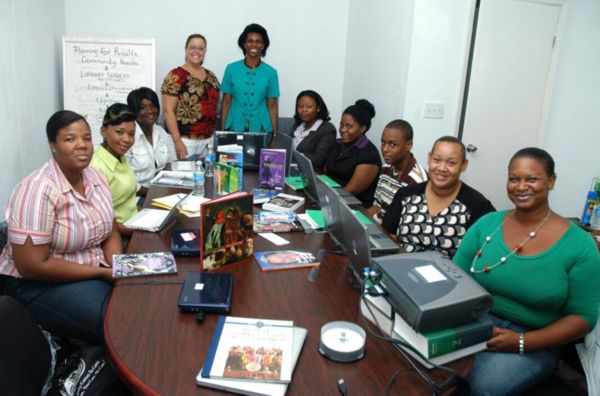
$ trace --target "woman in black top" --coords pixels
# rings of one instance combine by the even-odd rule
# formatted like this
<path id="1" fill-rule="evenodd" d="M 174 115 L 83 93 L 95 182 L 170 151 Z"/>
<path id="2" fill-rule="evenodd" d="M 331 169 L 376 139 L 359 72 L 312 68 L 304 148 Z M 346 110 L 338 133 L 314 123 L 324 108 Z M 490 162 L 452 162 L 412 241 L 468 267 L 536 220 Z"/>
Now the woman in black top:
<path id="1" fill-rule="evenodd" d="M 296 100 L 295 122 L 289 134 L 293 139 L 295 149 L 303 154 L 310 159 L 314 168 L 323 168 L 326 159 L 336 139 L 336 129 L 330 121 L 329 112 L 325 103 L 322 98 L 317 92 L 310 90 L 306 90 L 299 93 Z"/>
<path id="2" fill-rule="evenodd" d="M 464 144 L 455 137 L 446 136 L 436 140 L 428 157 L 429 181 L 405 187 L 397 192 L 383 219 L 382 226 L 388 232 L 396 236 L 399 243 L 409 252 L 435 250 L 452 257 L 468 228 L 478 219 L 485 214 L 496 210 L 483 195 L 460 180 L 460 174 L 467 169 L 468 164 Z"/>
<path id="3" fill-rule="evenodd" d="M 375 110 L 372 104 L 364 99 L 360 99 L 355 104 L 350 106 L 344 111 L 341 119 L 339 131 L 341 136 L 333 146 L 326 160 L 325 173 L 340 184 L 345 190 L 357 197 L 365 208 L 369 208 L 372 204 L 377 183 L 377 179 L 381 166 L 381 159 L 378 151 L 374 144 L 369 141 L 365 134 L 371 126 L 371 121 L 375 114 Z"/>

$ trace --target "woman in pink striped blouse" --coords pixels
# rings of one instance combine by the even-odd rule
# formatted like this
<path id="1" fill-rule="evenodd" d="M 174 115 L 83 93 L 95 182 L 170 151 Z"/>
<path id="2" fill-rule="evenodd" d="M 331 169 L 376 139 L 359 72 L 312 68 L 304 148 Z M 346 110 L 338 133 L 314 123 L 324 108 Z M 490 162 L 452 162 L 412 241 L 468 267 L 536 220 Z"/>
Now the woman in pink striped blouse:
<path id="1" fill-rule="evenodd" d="M 111 193 L 106 181 L 99 172 L 88 166 L 92 158 L 93 148 L 89 125 L 81 115 L 70 111 L 58 111 L 49 120 L 45 129 L 53 157 L 40 168 L 29 175 L 14 188 L 4 213 L 8 223 L 8 242 L 0 257 L 0 294 L 5 293 L 15 297 L 24 304 L 44 329 L 57 334 L 98 344 L 103 342 L 102 320 L 106 304 L 112 288 L 111 255 L 122 253 L 121 240 L 114 223 Z"/>

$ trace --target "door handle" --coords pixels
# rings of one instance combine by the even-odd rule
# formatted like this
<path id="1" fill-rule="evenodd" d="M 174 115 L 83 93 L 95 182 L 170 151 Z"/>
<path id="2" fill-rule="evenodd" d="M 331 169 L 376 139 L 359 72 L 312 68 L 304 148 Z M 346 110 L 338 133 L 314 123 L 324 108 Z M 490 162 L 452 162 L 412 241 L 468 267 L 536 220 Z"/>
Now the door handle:
<path id="1" fill-rule="evenodd" d="M 471 144 L 468 144 L 466 147 L 467 152 L 472 153 L 476 152 L 478 149 L 477 147 Z"/>

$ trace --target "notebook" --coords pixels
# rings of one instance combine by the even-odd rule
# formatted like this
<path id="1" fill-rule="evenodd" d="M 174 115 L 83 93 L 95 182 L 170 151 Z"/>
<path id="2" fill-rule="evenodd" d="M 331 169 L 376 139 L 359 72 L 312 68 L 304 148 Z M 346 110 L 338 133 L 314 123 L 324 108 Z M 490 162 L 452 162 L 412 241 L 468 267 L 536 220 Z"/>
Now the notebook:
<path id="1" fill-rule="evenodd" d="M 310 201 L 319 206 L 323 206 L 319 199 L 317 188 L 316 180 L 319 179 L 315 174 L 311 161 L 304 155 L 294 149 L 294 157 L 299 168 L 301 174 L 305 180 L 305 186 L 304 191 Z M 362 202 L 351 194 L 341 188 L 336 189 L 336 190 L 340 198 L 347 204 L 351 206 L 360 206 Z"/>
<path id="2" fill-rule="evenodd" d="M 216 131 L 214 134 L 214 147 L 217 148 L 218 146 L 234 144 L 241 145 L 243 148 L 243 169 L 259 169 L 260 159 L 260 149 L 269 147 L 270 139 L 272 135 L 271 133 L 263 132 L 244 132 L 222 131 Z"/>
<path id="3" fill-rule="evenodd" d="M 187 194 L 175 205 L 169 210 L 145 208 L 140 211 L 125 222 L 124 226 L 131 229 L 154 232 L 160 231 L 177 213 L 178 209 L 183 201 L 191 194 L 191 192 Z"/>
<path id="4" fill-rule="evenodd" d="M 288 384 L 251 381 L 233 380 L 206 378 L 201 376 L 203 368 L 201 368 L 196 377 L 196 382 L 198 385 L 227 391 L 240 394 L 256 396 L 284 396 L 286 392 Z M 299 327 L 294 327 L 293 332 L 292 361 L 293 367 L 295 367 L 307 335 L 307 329 Z"/>
<path id="5" fill-rule="evenodd" d="M 178 302 L 179 309 L 184 312 L 197 312 L 201 310 L 208 312 L 212 312 L 225 313 L 229 311 L 231 304 L 233 281 L 233 276 L 229 273 L 207 272 L 188 272 L 181 290 L 180 296 Z"/>

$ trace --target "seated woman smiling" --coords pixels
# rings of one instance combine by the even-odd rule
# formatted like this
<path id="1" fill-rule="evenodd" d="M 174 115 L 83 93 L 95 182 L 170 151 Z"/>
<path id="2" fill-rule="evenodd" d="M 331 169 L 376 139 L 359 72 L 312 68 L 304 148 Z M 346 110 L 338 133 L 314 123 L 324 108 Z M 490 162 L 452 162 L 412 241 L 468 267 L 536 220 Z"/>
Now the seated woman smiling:
<path id="1" fill-rule="evenodd" d="M 101 131 L 103 142 L 93 156 L 91 166 L 100 171 L 108 182 L 111 191 L 117 227 L 120 233 L 125 236 L 131 234 L 131 230 L 122 224 L 137 212 L 137 181 L 134 173 L 125 156 L 135 141 L 135 133 L 136 127 L 135 122 L 136 116 L 126 104 L 116 103 L 107 108 L 102 124 Z"/>
<path id="2" fill-rule="evenodd" d="M 92 139 L 89 125 L 82 116 L 70 111 L 59 111 L 50 118 L 46 127 L 48 142 L 52 152 L 50 160 L 19 183 L 12 192 L 5 213 L 8 224 L 8 243 L 0 256 L 0 294 L 7 294 L 17 299 L 30 311 L 42 328 L 62 336 L 84 340 L 96 344 L 103 343 L 103 316 L 111 290 L 112 272 L 110 268 L 113 255 L 122 253 L 121 239 L 114 225 L 114 219 L 110 190 L 103 176 L 95 169 L 88 167 L 93 153 Z"/>
<path id="3" fill-rule="evenodd" d="M 484 214 L 495 210 L 491 203 L 483 195 L 460 180 L 460 174 L 466 170 L 468 165 L 465 147 L 460 140 L 452 136 L 446 136 L 436 140 L 428 157 L 429 181 L 407 186 L 398 190 L 387 210 L 383 218 L 382 226 L 389 233 L 395 235 L 399 243 L 409 252 L 436 250 L 452 258 L 467 229 Z"/>
<path id="4" fill-rule="evenodd" d="M 473 395 L 508 395 L 519 394 L 553 374 L 557 370 L 559 359 L 559 346 L 582 337 L 597 324 L 600 300 L 600 254 L 591 236 L 568 220 L 552 211 L 549 205 L 548 196 L 556 181 L 553 158 L 540 148 L 526 148 L 517 152 L 510 160 L 506 187 L 509 199 L 513 202 L 515 208 L 485 215 L 471 227 L 465 236 L 454 258 L 455 263 L 475 278 L 494 298 L 490 316 L 495 325 L 492 338 L 487 343 L 488 350 L 477 354 L 468 377 Z"/>
<path id="5" fill-rule="evenodd" d="M 332 147 L 325 163 L 325 173 L 341 185 L 344 189 L 358 198 L 361 202 L 364 208 L 370 208 L 373 202 L 379 172 L 381 168 L 381 159 L 378 151 L 374 144 L 365 135 L 371 125 L 371 121 L 375 114 L 375 108 L 370 102 L 364 99 L 360 99 L 354 104 L 345 109 L 341 118 L 339 131 L 341 136 Z"/>

